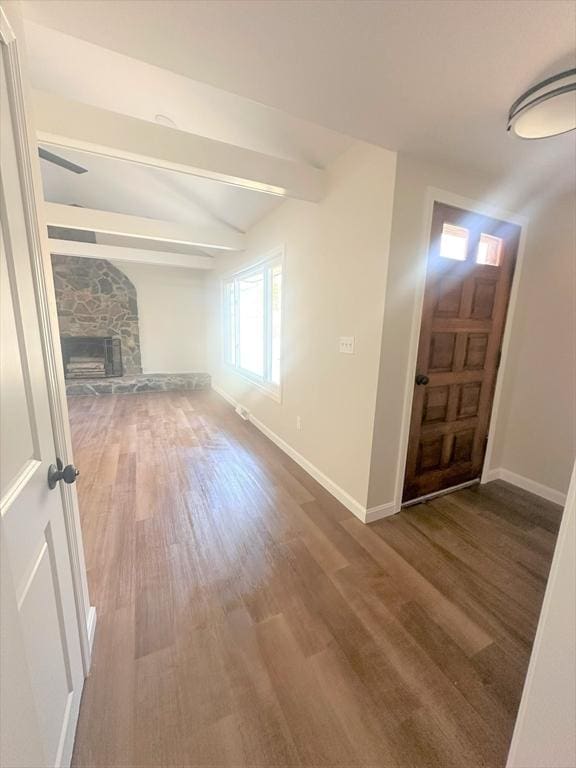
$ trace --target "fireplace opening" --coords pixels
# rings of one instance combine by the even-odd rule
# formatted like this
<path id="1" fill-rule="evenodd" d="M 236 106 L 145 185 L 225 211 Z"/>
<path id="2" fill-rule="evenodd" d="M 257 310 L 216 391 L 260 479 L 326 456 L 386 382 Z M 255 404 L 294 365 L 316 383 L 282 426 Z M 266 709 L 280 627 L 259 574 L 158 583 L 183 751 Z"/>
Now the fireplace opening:
<path id="1" fill-rule="evenodd" d="M 65 375 L 65 379 L 90 379 L 95 378 L 118 377 L 123 376 L 123 370 L 120 338 L 109 337 L 67 336 L 61 338 L 61 342 Z"/>

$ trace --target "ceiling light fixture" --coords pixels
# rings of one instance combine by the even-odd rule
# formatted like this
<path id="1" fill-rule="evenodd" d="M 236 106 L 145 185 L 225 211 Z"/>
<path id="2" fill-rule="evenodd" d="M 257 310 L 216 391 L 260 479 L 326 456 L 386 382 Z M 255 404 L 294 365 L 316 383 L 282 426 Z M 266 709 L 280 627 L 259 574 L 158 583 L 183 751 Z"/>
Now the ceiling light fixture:
<path id="1" fill-rule="evenodd" d="M 512 130 L 518 137 L 526 139 L 537 139 L 560 135 L 576 128 L 576 68 L 562 72 L 547 79 L 527 90 L 510 108 L 507 130 Z"/>

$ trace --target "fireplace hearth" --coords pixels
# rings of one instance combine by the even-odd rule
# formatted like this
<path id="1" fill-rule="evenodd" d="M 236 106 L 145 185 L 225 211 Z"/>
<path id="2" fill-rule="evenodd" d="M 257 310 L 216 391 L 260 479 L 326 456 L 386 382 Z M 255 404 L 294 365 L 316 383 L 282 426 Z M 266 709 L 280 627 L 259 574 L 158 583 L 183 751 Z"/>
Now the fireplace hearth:
<path id="1" fill-rule="evenodd" d="M 62 336 L 61 341 L 65 379 L 92 379 L 114 377 L 121 377 L 123 373 L 121 343 L 120 338 L 91 336 Z"/>

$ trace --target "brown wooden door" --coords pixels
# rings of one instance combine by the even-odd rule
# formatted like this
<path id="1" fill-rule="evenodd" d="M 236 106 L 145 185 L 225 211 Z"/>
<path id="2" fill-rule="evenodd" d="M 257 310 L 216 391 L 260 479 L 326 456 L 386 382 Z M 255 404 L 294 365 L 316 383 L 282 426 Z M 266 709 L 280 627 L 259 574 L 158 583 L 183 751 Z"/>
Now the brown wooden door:
<path id="1" fill-rule="evenodd" d="M 403 501 L 444 490 L 479 477 L 482 469 L 503 333 L 520 232 L 519 226 L 436 202 L 434 206 L 414 391 Z"/>

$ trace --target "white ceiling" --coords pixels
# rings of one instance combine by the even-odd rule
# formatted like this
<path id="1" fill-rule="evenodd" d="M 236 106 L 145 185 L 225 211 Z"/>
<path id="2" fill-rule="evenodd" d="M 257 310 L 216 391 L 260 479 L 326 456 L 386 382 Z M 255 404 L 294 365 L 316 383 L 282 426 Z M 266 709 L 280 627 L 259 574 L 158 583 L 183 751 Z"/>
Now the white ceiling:
<path id="1" fill-rule="evenodd" d="M 71 36 L 28 22 L 25 26 L 29 72 L 35 88 L 56 93 L 64 97 L 153 122 L 157 114 L 168 116 L 179 129 L 267 154 L 322 168 L 351 143 L 350 139 L 322 127 L 288 115 L 278 110 L 158 67 Z M 76 8 L 72 2 L 68 7 Z"/>
<path id="2" fill-rule="evenodd" d="M 575 134 L 536 142 L 521 141 L 505 133 L 507 108 L 527 87 L 549 74 L 575 65 L 576 4 L 569 0 L 327 0 L 240 0 L 233 2 L 218 0 L 125 0 L 113 3 L 100 0 L 28 0 L 23 4 L 26 17 L 45 25 L 276 108 L 356 138 L 461 167 L 470 167 L 497 179 L 520 172 L 524 184 L 574 183 Z M 59 62 L 69 72 L 77 66 L 77 61 Z"/>
<path id="3" fill-rule="evenodd" d="M 27 22 L 25 27 L 30 76 L 34 87 L 72 99 L 153 122 L 158 113 L 170 117 L 179 129 L 298 162 L 323 167 L 354 142 L 334 132 L 249 100 L 33 23 Z M 240 231 L 246 231 L 263 216 L 282 202 L 281 198 L 171 171 L 157 169 L 74 150 L 46 146 L 49 150 L 88 169 L 88 174 L 76 175 L 46 161 L 41 161 L 45 198 L 50 201 L 203 226 L 222 222 Z"/>

